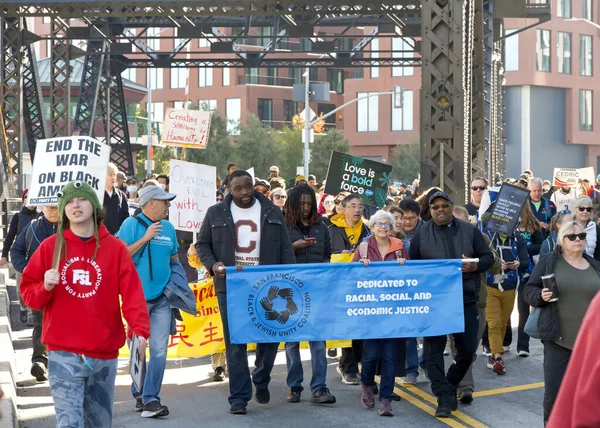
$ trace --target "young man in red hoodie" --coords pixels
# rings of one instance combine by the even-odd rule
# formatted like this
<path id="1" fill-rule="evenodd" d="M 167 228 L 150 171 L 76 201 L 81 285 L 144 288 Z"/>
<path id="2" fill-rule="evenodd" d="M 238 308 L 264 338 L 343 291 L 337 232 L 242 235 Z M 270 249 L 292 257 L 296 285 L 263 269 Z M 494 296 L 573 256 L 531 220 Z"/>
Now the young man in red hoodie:
<path id="1" fill-rule="evenodd" d="M 149 336 L 149 318 L 139 276 L 124 244 L 117 238 L 113 237 L 102 223 L 101 205 L 95 192 L 87 183 L 77 181 L 66 184 L 59 194 L 58 206 L 60 219 L 57 233 L 44 241 L 34 254 L 23 273 L 22 290 L 25 303 L 34 310 L 44 310 L 42 341 L 48 348 L 50 390 L 55 404 L 57 427 L 83 426 L 90 427 L 111 427 L 118 352 L 125 342 L 125 329 L 122 322 L 120 298 L 124 316 L 131 329 L 140 339 L 140 354 L 145 356 L 146 340 Z"/>

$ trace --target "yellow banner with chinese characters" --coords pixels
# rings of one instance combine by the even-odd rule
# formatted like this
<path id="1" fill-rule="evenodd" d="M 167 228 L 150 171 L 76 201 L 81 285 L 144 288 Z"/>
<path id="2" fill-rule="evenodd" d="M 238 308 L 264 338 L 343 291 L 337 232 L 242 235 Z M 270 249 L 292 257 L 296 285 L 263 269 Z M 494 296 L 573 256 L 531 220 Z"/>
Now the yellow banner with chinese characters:
<path id="1" fill-rule="evenodd" d="M 167 357 L 171 359 L 188 358 L 199 358 L 226 351 L 223 334 L 223 327 L 216 293 L 214 287 L 212 278 L 208 278 L 199 282 L 189 284 L 195 295 L 197 312 L 195 316 L 182 312 L 183 321 L 178 321 L 176 326 L 177 334 L 170 336 Z M 327 349 L 351 347 L 351 341 L 327 341 Z M 120 349 L 119 358 L 129 358 L 129 350 L 126 344 Z M 255 350 L 255 344 L 248 344 L 248 350 Z M 300 347 L 308 349 L 308 343 L 303 342 Z M 280 348 L 284 347 L 283 343 Z"/>

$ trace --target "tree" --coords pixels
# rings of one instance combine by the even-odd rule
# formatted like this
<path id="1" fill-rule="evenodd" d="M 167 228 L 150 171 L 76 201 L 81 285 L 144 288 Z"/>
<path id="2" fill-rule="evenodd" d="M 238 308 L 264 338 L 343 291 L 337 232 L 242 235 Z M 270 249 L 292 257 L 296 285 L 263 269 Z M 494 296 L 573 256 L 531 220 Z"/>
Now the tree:
<path id="1" fill-rule="evenodd" d="M 311 160 L 309 168 L 309 173 L 315 175 L 320 182 L 326 179 L 331 153 L 333 151 L 348 153 L 350 148 L 349 142 L 344 138 L 343 134 L 336 129 L 332 129 L 325 134 L 315 136 L 315 142 L 311 146 Z"/>
<path id="2" fill-rule="evenodd" d="M 408 144 L 400 144 L 393 149 L 392 154 L 387 163 L 393 167 L 392 176 L 395 179 L 410 183 L 416 178 L 417 178 L 420 172 L 420 146 L 418 142 L 412 142 Z"/>
<path id="3" fill-rule="evenodd" d="M 265 178 L 268 176 L 269 166 L 276 164 L 280 161 L 280 149 L 272 135 L 273 129 L 264 127 L 256 115 L 249 113 L 247 117 L 247 125 L 240 125 L 240 134 L 235 143 L 235 162 L 239 169 L 247 169 L 254 167 L 256 177 Z"/>
<path id="4" fill-rule="evenodd" d="M 296 167 L 302 165 L 303 161 L 303 147 L 301 129 L 292 129 L 285 126 L 282 131 L 274 134 L 274 139 L 279 149 L 280 153 L 279 162 L 272 162 L 280 168 L 280 176 L 287 179 L 292 178 L 296 176 Z"/>

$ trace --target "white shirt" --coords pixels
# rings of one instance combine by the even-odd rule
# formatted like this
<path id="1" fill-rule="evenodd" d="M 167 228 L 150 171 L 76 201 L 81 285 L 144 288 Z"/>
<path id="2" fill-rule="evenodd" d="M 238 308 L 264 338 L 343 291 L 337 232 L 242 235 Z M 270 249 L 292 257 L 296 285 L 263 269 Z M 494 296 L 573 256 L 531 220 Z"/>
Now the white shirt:
<path id="1" fill-rule="evenodd" d="M 575 189 L 571 186 L 570 192 L 566 194 L 563 193 L 561 189 L 559 189 L 553 193 L 551 197 L 551 201 L 555 203 L 558 212 L 565 210 L 567 210 L 574 214 L 574 205 L 576 198 L 577 200 L 577 195 Z"/>
<path id="2" fill-rule="evenodd" d="M 231 204 L 231 211 L 236 232 L 235 255 L 236 265 L 241 266 L 250 266 L 259 264 L 261 227 L 261 202 L 256 198 L 253 206 L 247 209 L 240 208 L 233 201 Z"/>

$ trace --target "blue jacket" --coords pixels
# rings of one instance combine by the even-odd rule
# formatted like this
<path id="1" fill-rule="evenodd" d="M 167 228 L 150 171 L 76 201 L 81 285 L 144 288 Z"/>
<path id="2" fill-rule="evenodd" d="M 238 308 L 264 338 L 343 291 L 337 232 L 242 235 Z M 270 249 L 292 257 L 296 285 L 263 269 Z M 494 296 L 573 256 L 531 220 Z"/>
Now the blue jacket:
<path id="1" fill-rule="evenodd" d="M 519 260 L 520 264 L 518 270 L 507 270 L 495 275 L 487 273 L 487 286 L 497 289 L 500 284 L 504 290 L 514 290 L 523 279 L 523 273 L 526 272 L 529 266 L 529 259 L 526 242 L 523 238 L 518 235 L 506 239 L 503 244 L 499 236 L 495 235 L 492 240 L 493 249 L 497 252 L 501 259 L 509 261 L 506 256 L 511 253 L 511 260 Z"/>
<path id="2" fill-rule="evenodd" d="M 30 258 L 44 240 L 56 233 L 57 224 L 53 224 L 42 215 L 38 218 L 33 220 L 23 229 L 10 249 L 10 255 L 13 266 L 17 272 L 22 273 L 27 265 Z"/>
<path id="3" fill-rule="evenodd" d="M 169 303 L 169 307 L 173 310 L 173 314 L 171 328 L 171 335 L 176 334 L 175 327 L 176 319 L 182 320 L 180 310 L 193 315 L 197 315 L 196 302 L 196 298 L 188 284 L 186 272 L 180 262 L 172 259 L 170 263 L 171 269 L 171 275 L 169 280 L 165 287 L 164 293 Z"/>
<path id="4" fill-rule="evenodd" d="M 556 248 L 557 235 L 557 231 L 552 231 L 549 236 L 542 244 L 540 251 L 540 258 L 546 254 L 554 251 L 555 246 Z"/>

